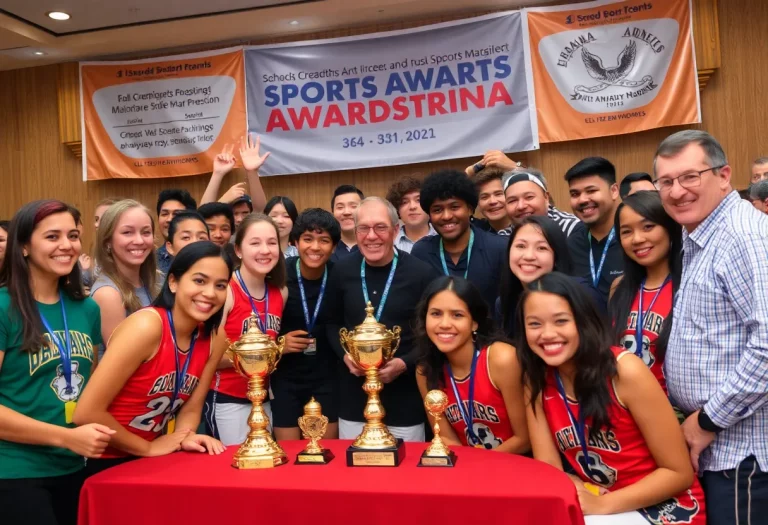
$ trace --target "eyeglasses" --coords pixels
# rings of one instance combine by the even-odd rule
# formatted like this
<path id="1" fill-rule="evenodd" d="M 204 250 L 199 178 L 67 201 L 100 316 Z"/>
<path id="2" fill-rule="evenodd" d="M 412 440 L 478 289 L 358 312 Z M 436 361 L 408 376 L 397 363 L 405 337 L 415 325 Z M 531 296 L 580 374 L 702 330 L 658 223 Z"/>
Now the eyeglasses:
<path id="1" fill-rule="evenodd" d="M 698 187 L 701 183 L 701 176 L 708 171 L 718 170 L 724 167 L 725 165 L 720 166 L 707 168 L 703 170 L 687 172 L 682 174 L 677 177 L 671 178 L 666 177 L 664 178 L 656 179 L 653 183 L 657 190 L 661 192 L 670 192 L 674 184 L 677 180 L 682 188 L 689 188 Z"/>
<path id="2" fill-rule="evenodd" d="M 391 226 L 384 224 L 378 224 L 372 227 L 365 225 L 355 226 L 355 232 L 359 235 L 364 237 L 368 235 L 372 229 L 376 235 L 382 235 L 391 230 Z"/>

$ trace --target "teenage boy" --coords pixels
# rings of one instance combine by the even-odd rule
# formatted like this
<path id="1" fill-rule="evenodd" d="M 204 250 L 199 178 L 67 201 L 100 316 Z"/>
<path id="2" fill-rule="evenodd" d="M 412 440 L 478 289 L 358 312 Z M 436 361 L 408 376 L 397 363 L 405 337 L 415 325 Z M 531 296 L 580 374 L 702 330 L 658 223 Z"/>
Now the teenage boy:
<path id="1" fill-rule="evenodd" d="M 168 239 L 168 232 L 170 223 L 174 216 L 178 213 L 185 210 L 190 210 L 194 211 L 197 207 L 195 199 L 190 195 L 188 191 L 179 189 L 168 189 L 160 192 L 158 198 L 156 207 L 158 219 L 158 225 L 163 238 L 163 241 L 156 251 L 157 267 L 162 273 L 167 274 L 173 257 L 168 252 L 165 245 Z"/>
<path id="2" fill-rule="evenodd" d="M 360 203 L 364 198 L 363 191 L 352 185 L 341 185 L 335 189 L 331 203 L 331 210 L 333 215 L 340 224 L 341 234 L 341 240 L 337 245 L 331 258 L 331 262 L 337 262 L 351 253 L 358 251 L 355 230 L 355 213 Z"/>

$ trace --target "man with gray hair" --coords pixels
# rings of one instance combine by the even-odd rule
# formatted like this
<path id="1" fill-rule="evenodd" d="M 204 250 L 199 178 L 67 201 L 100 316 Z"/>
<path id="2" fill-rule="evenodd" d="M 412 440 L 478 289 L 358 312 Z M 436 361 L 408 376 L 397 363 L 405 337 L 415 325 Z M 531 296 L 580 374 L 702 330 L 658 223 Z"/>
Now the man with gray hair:
<path id="1" fill-rule="evenodd" d="M 753 162 L 751 172 L 751 183 L 753 184 L 758 182 L 762 180 L 768 180 L 768 159 L 767 155 L 762 157 L 758 158 Z"/>
<path id="2" fill-rule="evenodd" d="M 705 131 L 687 130 L 672 134 L 660 144 L 654 159 L 655 184 L 667 213 L 683 227 L 683 271 L 674 306 L 674 319 L 668 344 L 664 367 L 670 399 L 688 415 L 682 426 L 694 469 L 701 478 L 706 496 L 708 523 L 713 524 L 762 523 L 768 513 L 768 292 L 768 218 L 743 201 L 731 185 L 731 168 L 719 143 Z"/>
<path id="3" fill-rule="evenodd" d="M 379 396 L 386 412 L 385 422 L 394 436 L 409 441 L 423 441 L 425 436 L 422 400 L 415 381 L 415 338 L 412 325 L 416 307 L 424 290 L 437 275 L 430 266 L 407 253 L 396 249 L 393 243 L 399 229 L 398 212 L 391 203 L 379 197 L 368 197 L 361 201 L 355 213 L 355 234 L 359 252 L 352 253 L 335 263 L 328 283 L 327 310 L 332 317 L 327 324 L 327 333 L 331 346 L 343 364 L 340 369 L 338 398 L 339 428 L 339 439 L 354 439 L 362 430 L 364 422 L 363 412 L 367 397 L 362 388 L 365 374 L 344 351 L 339 340 L 339 330 L 342 326 L 351 331 L 366 318 L 366 302 L 371 302 L 377 320 L 388 327 L 398 326 L 402 329 L 400 346 L 395 357 L 380 369 L 380 378 L 386 385 Z"/>
<path id="4" fill-rule="evenodd" d="M 768 213 L 768 180 L 763 180 L 756 183 L 752 184 L 749 190 L 749 198 L 753 206 L 760 211 L 764 213 Z"/>

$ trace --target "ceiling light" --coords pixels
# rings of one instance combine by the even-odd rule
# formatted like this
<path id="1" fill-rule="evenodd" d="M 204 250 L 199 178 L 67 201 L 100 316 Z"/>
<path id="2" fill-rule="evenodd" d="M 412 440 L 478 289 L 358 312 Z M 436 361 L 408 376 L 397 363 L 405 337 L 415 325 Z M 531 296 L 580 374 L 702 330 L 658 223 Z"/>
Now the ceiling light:
<path id="1" fill-rule="evenodd" d="M 44 52 L 40 51 L 36 51 L 35 50 L 34 55 L 40 56 L 44 56 L 45 54 Z"/>
<path id="2" fill-rule="evenodd" d="M 48 17 L 54 20 L 60 21 L 64 21 L 70 19 L 70 15 L 64 12 L 54 11 L 46 13 Z"/>
<path id="3" fill-rule="evenodd" d="M 299 25 L 299 21 L 295 20 L 293 20 L 289 22 L 289 24 L 294 26 Z"/>

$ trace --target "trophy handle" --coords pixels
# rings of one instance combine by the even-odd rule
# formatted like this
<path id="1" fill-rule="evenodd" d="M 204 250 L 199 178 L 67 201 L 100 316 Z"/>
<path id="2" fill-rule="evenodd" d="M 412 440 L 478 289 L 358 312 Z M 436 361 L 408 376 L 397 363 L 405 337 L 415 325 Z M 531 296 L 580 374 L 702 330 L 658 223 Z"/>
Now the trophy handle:
<path id="1" fill-rule="evenodd" d="M 392 345 L 389 358 L 391 359 L 394 356 L 398 349 L 401 341 L 401 328 L 395 325 L 391 331 L 393 337 L 392 341 Z"/>
<path id="2" fill-rule="evenodd" d="M 343 349 L 346 354 L 351 355 L 348 349 L 347 343 L 349 335 L 349 331 L 345 328 L 341 328 L 339 331 L 340 339 L 340 343 Z"/>
<path id="3" fill-rule="evenodd" d="M 286 341 L 284 336 L 280 336 L 277 340 L 277 353 L 274 365 L 276 366 L 284 355 L 284 351 L 285 343 Z"/>

